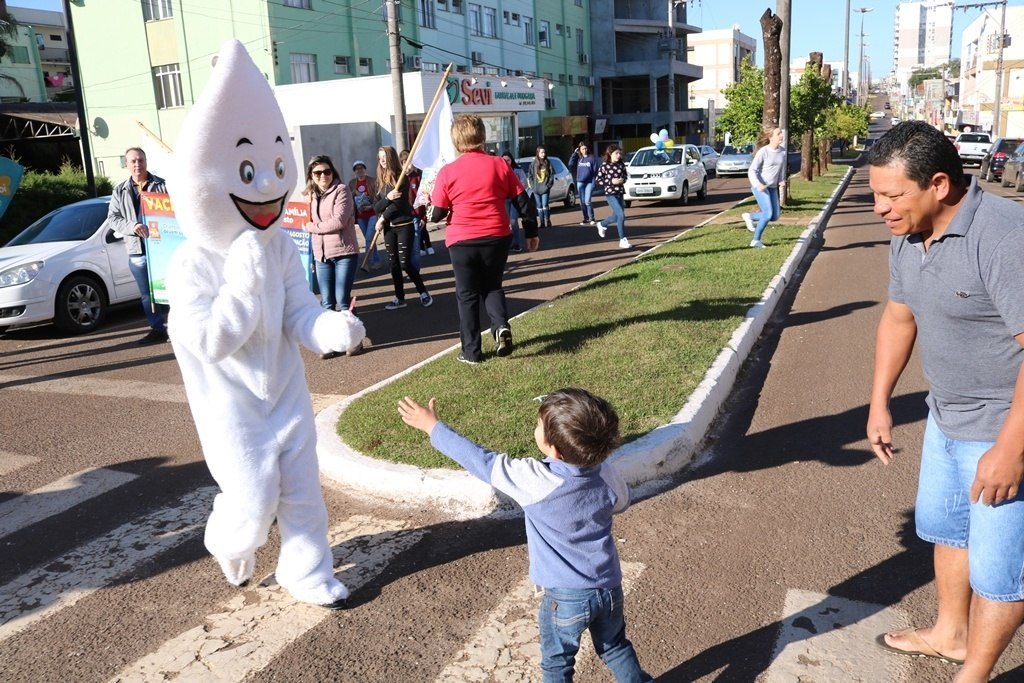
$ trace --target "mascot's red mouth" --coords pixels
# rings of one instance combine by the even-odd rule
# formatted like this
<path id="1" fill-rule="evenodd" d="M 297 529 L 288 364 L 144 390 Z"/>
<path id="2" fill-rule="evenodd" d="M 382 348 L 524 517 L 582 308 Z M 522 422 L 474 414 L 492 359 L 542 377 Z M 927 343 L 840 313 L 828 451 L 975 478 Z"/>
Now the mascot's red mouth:
<path id="1" fill-rule="evenodd" d="M 260 230 L 265 230 L 277 221 L 283 212 L 286 196 L 270 201 L 258 203 L 250 202 L 234 195 L 229 194 L 239 212 L 246 221 L 254 227 Z"/>

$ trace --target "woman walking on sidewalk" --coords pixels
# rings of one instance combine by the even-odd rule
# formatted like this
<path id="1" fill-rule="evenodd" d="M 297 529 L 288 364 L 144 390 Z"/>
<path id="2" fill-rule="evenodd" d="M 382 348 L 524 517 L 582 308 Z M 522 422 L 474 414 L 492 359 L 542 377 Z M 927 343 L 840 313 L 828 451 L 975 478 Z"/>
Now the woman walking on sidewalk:
<path id="1" fill-rule="evenodd" d="M 604 188 L 606 199 L 613 215 L 597 223 L 597 231 L 600 238 L 604 238 L 609 224 L 605 221 L 614 220 L 617 225 L 620 249 L 629 249 L 631 245 L 625 235 L 625 217 L 623 201 L 626 176 L 626 168 L 622 160 L 622 151 L 618 145 L 612 144 L 607 147 L 603 156 L 603 162 L 599 168 L 596 177 L 596 183 Z"/>
<path id="2" fill-rule="evenodd" d="M 788 169 L 786 149 L 782 148 L 783 137 L 782 128 L 775 127 L 763 132 L 757 143 L 758 148 L 748 171 L 748 178 L 751 184 L 752 192 L 761 211 L 754 213 L 743 213 L 742 218 L 748 230 L 754 233 L 750 246 L 754 248 L 765 248 L 761 238 L 769 221 L 777 220 L 780 214 L 779 187 L 785 185 Z"/>
<path id="3" fill-rule="evenodd" d="M 547 156 L 546 149 L 540 145 L 536 150 L 534 159 L 529 168 L 527 176 L 528 187 L 532 192 L 536 202 L 538 214 L 538 227 L 552 227 L 549 206 L 550 192 L 554 182 L 554 172 Z"/>
<path id="4" fill-rule="evenodd" d="M 406 307 L 404 294 L 403 269 L 418 291 L 421 304 L 426 307 L 434 303 L 423 282 L 418 268 L 412 261 L 412 251 L 414 247 L 414 211 L 409 200 L 409 177 L 403 179 L 401 185 L 397 185 L 397 177 L 401 170 L 397 153 L 393 147 L 381 146 L 378 152 L 377 187 L 374 209 L 383 225 L 384 239 L 391 266 L 391 273 L 395 294 L 392 302 L 384 306 L 387 311 Z"/>
<path id="5" fill-rule="evenodd" d="M 575 177 L 582 214 L 582 220 L 580 225 L 596 225 L 591 201 L 593 188 L 599 160 L 589 151 L 589 147 L 585 142 L 581 142 L 570 160 L 570 165 L 575 167 Z"/>

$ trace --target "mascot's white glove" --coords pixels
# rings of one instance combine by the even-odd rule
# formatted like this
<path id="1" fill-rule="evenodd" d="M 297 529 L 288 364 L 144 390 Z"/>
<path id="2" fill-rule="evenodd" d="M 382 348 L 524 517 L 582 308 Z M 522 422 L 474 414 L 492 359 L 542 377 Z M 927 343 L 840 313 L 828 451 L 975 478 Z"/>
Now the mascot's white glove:
<path id="1" fill-rule="evenodd" d="M 224 278 L 231 289 L 237 294 L 243 296 L 256 297 L 262 291 L 266 278 L 266 253 L 256 233 L 251 230 L 245 230 L 233 240 L 228 252 L 224 267 Z"/>

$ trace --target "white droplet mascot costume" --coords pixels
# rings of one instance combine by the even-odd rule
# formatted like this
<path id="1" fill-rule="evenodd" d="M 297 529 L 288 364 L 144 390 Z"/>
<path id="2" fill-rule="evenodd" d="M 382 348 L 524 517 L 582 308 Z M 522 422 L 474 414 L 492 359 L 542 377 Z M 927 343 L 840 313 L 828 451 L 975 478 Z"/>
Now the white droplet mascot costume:
<path id="1" fill-rule="evenodd" d="M 275 578 L 297 600 L 336 607 L 349 595 L 345 586 L 334 578 L 331 550 L 327 538 L 327 514 L 320 487 L 313 408 L 298 347 L 300 343 L 319 353 L 354 350 L 365 336 L 364 326 L 352 313 L 324 311 L 310 292 L 296 246 L 279 224 L 298 175 L 285 122 L 266 79 L 237 40 L 223 46 L 207 85 L 186 119 L 176 143 L 175 168 L 168 189 L 185 242 L 174 252 L 167 279 L 170 307 L 169 332 L 208 467 L 220 488 L 205 530 L 205 544 L 232 584 L 243 585 L 254 574 L 256 549 L 266 542 L 270 526 L 276 517 L 282 542 Z"/>

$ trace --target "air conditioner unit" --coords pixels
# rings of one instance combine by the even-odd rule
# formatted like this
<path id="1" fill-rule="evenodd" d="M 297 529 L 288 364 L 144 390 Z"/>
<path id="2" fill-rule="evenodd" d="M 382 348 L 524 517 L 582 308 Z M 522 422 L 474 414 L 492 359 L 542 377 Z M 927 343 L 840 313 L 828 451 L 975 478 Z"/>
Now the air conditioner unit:
<path id="1" fill-rule="evenodd" d="M 407 55 L 404 59 L 404 66 L 409 69 L 422 69 L 422 60 L 421 56 L 415 55 Z"/>
<path id="2" fill-rule="evenodd" d="M 585 64 L 589 63 L 589 57 L 587 53 L 579 53 L 579 63 L 581 64 Z"/>
<path id="3" fill-rule="evenodd" d="M 484 63 L 484 54 L 479 51 L 473 51 L 471 54 L 471 58 L 474 65 L 478 65 Z"/>

